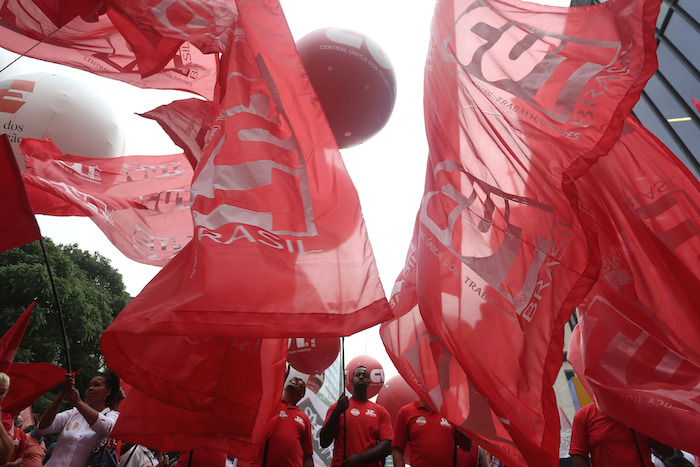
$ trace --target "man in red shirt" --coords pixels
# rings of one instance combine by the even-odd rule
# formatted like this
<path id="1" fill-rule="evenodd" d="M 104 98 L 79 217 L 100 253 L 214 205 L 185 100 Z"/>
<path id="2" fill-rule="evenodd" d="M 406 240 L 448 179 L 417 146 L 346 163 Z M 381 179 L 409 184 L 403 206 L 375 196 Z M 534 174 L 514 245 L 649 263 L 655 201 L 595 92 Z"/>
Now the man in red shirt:
<path id="1" fill-rule="evenodd" d="M 286 466 L 293 467 L 313 467 L 313 450 L 311 434 L 311 424 L 307 415 L 296 405 L 306 393 L 306 384 L 300 377 L 293 377 L 287 383 L 283 391 L 278 421 L 268 439 L 260 456 L 253 461 L 252 465 L 260 465 L 264 467 Z"/>
<path id="2" fill-rule="evenodd" d="M 574 461 L 575 467 L 588 467 L 588 456 L 591 455 L 591 467 L 638 467 L 642 465 L 646 467 L 653 467 L 651 456 L 650 446 L 656 451 L 664 455 L 673 455 L 673 449 L 663 444 L 649 438 L 633 430 L 622 423 L 602 413 L 592 402 L 575 413 L 573 424 L 569 452 Z"/>
<path id="3" fill-rule="evenodd" d="M 472 445 L 471 440 L 456 430 L 449 421 L 433 410 L 419 398 L 399 409 L 396 421 L 396 429 L 392 445 L 392 456 L 396 467 L 405 467 L 404 451 L 407 445 L 411 448 L 411 467 L 456 466 L 458 445 L 463 451 L 469 451 Z"/>
<path id="4" fill-rule="evenodd" d="M 353 373 L 352 383 L 354 388 L 352 398 L 348 399 L 344 394 L 329 408 L 326 419 L 320 433 L 320 445 L 325 448 L 334 442 L 333 456 L 331 467 L 350 467 L 361 466 L 381 467 L 383 459 L 390 455 L 393 432 L 389 414 L 384 408 L 368 400 L 367 395 L 367 389 L 369 385 L 369 371 L 363 366 L 358 366 Z"/>

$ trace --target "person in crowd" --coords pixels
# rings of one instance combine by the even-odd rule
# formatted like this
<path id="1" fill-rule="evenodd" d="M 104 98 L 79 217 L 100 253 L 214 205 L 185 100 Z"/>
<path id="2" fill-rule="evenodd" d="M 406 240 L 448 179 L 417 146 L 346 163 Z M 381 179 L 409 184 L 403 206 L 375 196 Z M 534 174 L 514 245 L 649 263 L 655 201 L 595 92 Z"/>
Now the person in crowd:
<path id="1" fill-rule="evenodd" d="M 620 422 L 606 415 L 597 408 L 594 402 L 578 410 L 574 417 L 569 453 L 573 460 L 575 467 L 588 467 L 590 454 L 590 467 L 653 467 L 651 456 L 651 448 L 663 455 L 673 455 L 674 449 L 645 436 Z"/>
<path id="2" fill-rule="evenodd" d="M 42 467 L 47 449 L 42 437 L 32 430 L 26 435 L 27 442 L 27 446 L 22 456 L 23 460 L 21 464 L 22 467 Z"/>
<path id="3" fill-rule="evenodd" d="M 458 450 L 469 452 L 472 447 L 472 441 L 458 430 L 445 418 L 431 408 L 421 398 L 417 398 L 401 408 L 397 414 L 396 425 L 392 446 L 392 455 L 395 467 L 405 467 L 405 451 L 407 444 L 410 448 L 412 467 L 458 466 Z M 474 455 L 471 465 L 477 467 L 478 455 Z M 474 453 L 478 453 L 478 447 L 474 444 Z"/>
<path id="4" fill-rule="evenodd" d="M 76 388 L 74 374 L 67 374 L 61 390 L 41 418 L 37 427 L 37 433 L 41 435 L 60 432 L 59 438 L 49 460 L 45 465 L 52 467 L 84 466 L 92 450 L 100 445 L 102 441 L 106 440 L 115 424 L 119 414 L 115 409 L 123 397 L 121 390 L 119 377 L 108 369 L 92 378 L 84 394 L 84 402 Z M 72 409 L 58 413 L 61 404 L 64 399 L 73 405 Z"/>
<path id="5" fill-rule="evenodd" d="M 362 466 L 381 467 L 383 460 L 391 453 L 391 441 L 393 437 L 393 430 L 388 412 L 382 407 L 368 400 L 367 393 L 369 382 L 369 373 L 366 367 L 358 366 L 353 372 L 352 380 L 353 394 L 350 399 L 344 394 L 329 408 L 326 419 L 320 433 L 320 445 L 325 448 L 334 443 L 331 467 L 341 466 L 345 467 Z"/>
<path id="6" fill-rule="evenodd" d="M 278 420 L 259 455 L 249 464 L 253 466 L 273 467 L 277 466 L 300 467 L 313 467 L 313 451 L 311 429 L 311 424 L 308 417 L 296 404 L 304 397 L 306 390 L 305 382 L 299 377 L 292 377 L 288 381 L 283 390 Z M 239 466 L 248 464 L 239 462 Z"/>
<path id="7" fill-rule="evenodd" d="M 0 431 L 0 465 L 20 459 L 26 446 L 26 437 L 24 433 L 21 429 L 15 429 L 15 421 L 10 414 L 2 412 L 0 408 L 0 417 L 3 427 Z M 2 402 L 10 388 L 10 377 L 6 374 L 0 371 L 0 407 L 2 406 Z"/>
<path id="8" fill-rule="evenodd" d="M 120 467 L 152 467 L 163 464 L 162 453 L 160 461 L 157 455 L 158 451 L 153 451 L 144 446 L 130 443 L 126 443 L 122 445 L 121 454 L 119 458 L 119 463 Z"/>

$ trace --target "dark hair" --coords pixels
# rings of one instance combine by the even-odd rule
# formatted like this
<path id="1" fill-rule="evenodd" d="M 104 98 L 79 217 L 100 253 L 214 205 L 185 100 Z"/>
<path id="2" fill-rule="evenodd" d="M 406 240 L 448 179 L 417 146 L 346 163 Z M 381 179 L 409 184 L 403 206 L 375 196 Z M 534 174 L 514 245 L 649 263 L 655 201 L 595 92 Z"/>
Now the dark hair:
<path id="1" fill-rule="evenodd" d="M 120 379 L 118 375 L 107 368 L 104 372 L 98 373 L 98 375 L 104 379 L 106 385 L 111 391 L 105 401 L 105 405 L 111 409 L 115 410 L 124 397 L 120 384 Z"/>

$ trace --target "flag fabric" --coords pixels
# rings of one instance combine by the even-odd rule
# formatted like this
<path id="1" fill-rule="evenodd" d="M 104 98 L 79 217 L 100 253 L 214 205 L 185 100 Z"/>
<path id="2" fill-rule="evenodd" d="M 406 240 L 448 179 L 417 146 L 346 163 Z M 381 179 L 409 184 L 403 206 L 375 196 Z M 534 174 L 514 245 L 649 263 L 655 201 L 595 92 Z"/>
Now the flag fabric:
<path id="1" fill-rule="evenodd" d="M 0 195 L 5 201 L 0 212 L 2 216 L 4 228 L 0 232 L 0 252 L 32 242 L 41 238 L 41 234 L 37 223 L 26 191 L 23 184 L 20 172 L 14 153 L 8 139 L 7 135 L 0 135 L 0 142 L 0 190 Z"/>
<path id="2" fill-rule="evenodd" d="M 27 171 L 24 175 L 25 184 L 30 187 L 30 194 L 35 212 L 48 215 L 88 215 L 117 248 L 128 257 L 141 263 L 162 266 L 172 259 L 192 238 L 192 219 L 190 211 L 190 191 L 193 169 L 183 154 L 163 156 L 131 156 L 112 158 L 91 158 L 62 154 L 51 141 L 24 139 L 19 150 L 24 153 Z"/>
<path id="3" fill-rule="evenodd" d="M 139 115 L 155 120 L 172 140 L 177 145 L 182 149 L 193 167 L 197 165 L 201 158 L 207 135 L 211 128 L 214 115 L 212 102 L 199 99 L 187 99 L 183 100 L 177 100 Z"/>
<path id="4" fill-rule="evenodd" d="M 700 341 L 700 215 L 700 183 L 670 151 L 633 118 L 628 118 L 621 138 L 613 149 L 576 182 L 579 194 L 579 212 L 596 226 L 594 240 L 599 247 L 602 267 L 599 279 L 580 307 L 580 356 L 574 355 L 580 374 L 588 384 L 598 406 L 603 412 L 653 438 L 678 448 L 692 451 L 697 448 L 700 425 L 700 353 L 696 344 Z"/>
<path id="5" fill-rule="evenodd" d="M 378 275 L 355 191 L 318 101 L 305 74 L 278 1 L 268 0 L 250 3 L 241 12 L 230 51 L 225 52 L 214 111 L 216 116 L 192 185 L 192 210 L 195 226 L 195 237 L 125 308 L 103 334 L 100 347 L 108 365 L 144 395 L 173 407 L 194 411 L 204 410 L 236 428 L 230 439 L 252 444 L 260 442 L 261 428 L 278 406 L 288 337 L 348 335 L 381 322 L 391 315 Z M 158 424 L 158 436 L 168 436 L 172 431 L 165 422 Z M 245 458 L 230 445 L 226 451 Z M 146 402 L 131 409 L 137 415 Z"/>
<path id="6" fill-rule="evenodd" d="M 12 327 L 6 331 L 0 340 L 0 372 L 7 372 L 11 363 L 13 362 L 17 349 L 25 333 L 35 302 L 32 302 L 26 310 L 22 314 Z"/>
<path id="7" fill-rule="evenodd" d="M 27 56 L 91 72 L 101 76 L 123 81 L 138 87 L 188 91 L 211 99 L 217 70 L 217 54 L 203 52 L 190 41 L 215 51 L 217 44 L 225 44 L 231 27 L 238 15 L 232 3 L 219 0 L 179 0 L 166 4 L 152 0 L 133 2 L 101 2 L 84 0 L 79 2 L 66 2 L 51 0 L 0 0 L 0 47 Z"/>
<path id="8" fill-rule="evenodd" d="M 2 405 L 2 411 L 15 416 L 41 396 L 63 381 L 66 371 L 60 367 L 47 363 L 13 363 L 16 352 L 26 330 L 35 302 L 33 302 L 22 314 L 12 327 L 0 338 L 0 371 L 9 375 L 11 383 L 10 387 Z"/>
<path id="9" fill-rule="evenodd" d="M 235 339 L 201 338 L 184 336 L 177 340 L 162 335 L 148 338 L 171 346 L 173 354 L 158 358 L 150 353 L 143 354 L 157 371 L 141 390 L 131 386 L 125 399 L 119 406 L 120 416 L 111 434 L 113 438 L 144 445 L 167 452 L 180 451 L 199 448 L 210 448 L 226 452 L 242 459 L 249 459 L 255 454 L 275 420 L 284 377 L 287 339 Z M 170 397 L 172 392 L 184 393 L 186 399 L 177 403 Z M 121 371 L 120 375 L 128 383 L 133 373 Z M 139 346 L 138 350 L 145 350 L 148 346 Z"/>
<path id="10" fill-rule="evenodd" d="M 552 386 L 560 366 L 565 322 L 595 282 L 600 267 L 597 249 L 589 244 L 585 228 L 575 209 L 577 196 L 575 181 L 613 147 L 626 118 L 656 66 L 653 28 L 659 5 L 658 0 L 609 2 L 584 8 L 559 8 L 509 0 L 451 0 L 437 3 L 425 76 L 424 104 L 427 136 L 430 150 L 425 189 L 407 262 L 395 285 L 391 301 L 399 319 L 382 325 L 381 334 L 388 351 L 402 375 L 446 417 L 481 442 L 484 447 L 507 465 L 557 465 L 560 426 Z M 426 329 L 424 351 L 416 353 L 416 336 L 409 323 L 418 323 L 418 313 Z M 470 423 L 470 417 L 498 420 L 481 429 Z M 488 409 L 473 413 L 477 393 Z M 419 381 L 433 381 L 421 388 Z"/>

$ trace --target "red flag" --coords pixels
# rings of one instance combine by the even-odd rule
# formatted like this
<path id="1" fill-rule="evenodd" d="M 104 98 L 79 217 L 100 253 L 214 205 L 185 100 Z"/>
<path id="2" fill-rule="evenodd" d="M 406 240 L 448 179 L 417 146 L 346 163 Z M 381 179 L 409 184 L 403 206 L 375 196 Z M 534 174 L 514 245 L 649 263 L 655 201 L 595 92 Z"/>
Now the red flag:
<path id="1" fill-rule="evenodd" d="M 193 171 L 191 165 L 182 154 L 166 156 L 131 156 L 115 158 L 89 158 L 62 154 L 51 142 L 26 139 L 21 142 L 20 150 L 26 154 L 27 172 L 24 176 L 25 183 L 33 188 L 31 192 L 35 212 L 52 215 L 73 215 L 76 209 L 82 215 L 89 216 L 117 248 L 131 259 L 147 264 L 162 266 L 177 254 L 192 238 L 192 220 L 190 212 L 190 187 Z"/>
<path id="2" fill-rule="evenodd" d="M 199 99 L 188 99 L 186 100 L 178 100 L 166 105 L 161 106 L 148 112 L 139 115 L 157 121 L 175 144 L 182 148 L 192 166 L 195 167 L 201 159 L 207 133 L 211 129 L 214 114 L 212 102 Z"/>
<path id="3" fill-rule="evenodd" d="M 7 136 L 3 134 L 0 138 L 0 185 L 0 197 L 4 200 L 1 212 L 4 228 L 0 230 L 0 252 L 13 248 L 32 242 L 42 237 L 26 192 L 23 185 L 19 168 Z"/>
<path id="4" fill-rule="evenodd" d="M 183 337 L 179 339 L 158 336 L 152 338 L 152 344 L 165 346 L 173 351 L 168 359 L 161 356 L 145 363 L 160 368 L 143 387 L 143 391 L 132 387 L 126 398 L 119 406 L 120 415 L 111 437 L 144 445 L 167 452 L 203 448 L 211 448 L 228 453 L 242 459 L 250 459 L 258 450 L 276 416 L 285 367 L 287 339 L 230 339 Z M 128 382 L 134 373 L 127 371 L 123 376 Z M 174 401 L 179 394 L 185 395 L 185 401 Z M 147 347 L 139 346 L 138 351 Z"/>
<path id="5" fill-rule="evenodd" d="M 216 40 L 208 35 L 215 29 L 220 31 L 231 26 L 238 13 L 229 5 L 226 15 L 221 1 L 213 0 L 184 0 L 172 2 L 167 14 L 155 5 L 147 19 L 129 15 L 144 2 L 118 2 L 120 9 L 110 9 L 108 14 L 95 17 L 103 9 L 95 10 L 82 1 L 80 6 L 67 2 L 0 0 L 0 17 L 4 20 L 0 27 L 0 47 L 31 57 L 76 68 L 145 88 L 172 89 L 192 92 L 211 99 L 217 70 L 217 54 L 205 54 L 187 40 L 190 39 L 205 46 Z M 171 32 L 166 36 L 154 31 L 155 23 L 160 23 L 160 33 L 169 27 Z M 76 16 L 60 28 L 55 22 L 61 23 L 76 14 L 82 14 L 91 21 Z M 212 26 L 198 27 L 212 19 L 212 12 L 219 15 Z M 217 9 L 207 9 L 207 3 L 217 4 Z M 192 9 L 188 3 L 199 5 L 197 9 Z M 167 22 L 173 12 L 173 17 L 174 22 Z"/>
<path id="6" fill-rule="evenodd" d="M 63 382 L 67 370 L 60 367 L 46 362 L 30 363 L 25 363 L 15 362 L 11 364 L 7 373 L 11 380 L 10 388 L 2 404 L 2 409 L 3 413 L 9 413 L 14 417 L 27 407 L 34 403 L 40 397 Z"/>
<path id="7" fill-rule="evenodd" d="M 700 183 L 668 149 L 633 119 L 629 118 L 624 132 L 617 145 L 584 176 L 576 181 L 581 216 L 588 217 L 597 228 L 592 239 L 599 247 L 602 265 L 600 277 L 580 308 L 580 319 L 583 375 L 589 385 L 599 408 L 608 415 L 658 440 L 685 450 L 696 450 L 700 425 L 700 356 L 696 343 L 700 342 L 700 240 Z"/>
<path id="8" fill-rule="evenodd" d="M 22 314 L 20 317 L 11 328 L 7 330 L 0 340 L 0 372 L 7 372 L 11 363 L 13 362 L 17 349 L 25 333 L 35 302 L 33 302 Z"/>
<path id="9" fill-rule="evenodd" d="M 611 2 L 583 9 L 543 6 L 525 2 L 481 0 L 439 1 L 435 15 L 425 81 L 425 114 L 430 153 L 425 191 L 406 268 L 398 280 L 391 303 L 401 318 L 416 304 L 434 345 L 433 361 L 441 384 L 425 388 L 437 409 L 450 411 L 450 421 L 493 442 L 485 447 L 508 465 L 557 465 L 560 423 L 552 386 L 561 363 L 564 323 L 594 282 L 599 264 L 573 208 L 577 196 L 572 181 L 584 174 L 591 164 L 608 152 L 621 132 L 622 125 L 655 67 L 653 27 L 659 1 Z M 490 426 L 486 430 L 469 425 L 473 392 L 482 395 L 518 449 L 509 449 L 507 439 Z M 397 323 L 383 325 L 382 334 L 389 353 L 411 362 L 411 338 L 387 339 L 404 318 Z M 452 393 L 452 410 L 445 402 Z M 409 382 L 409 371 L 400 370 Z"/>
<path id="10" fill-rule="evenodd" d="M 0 339 L 0 371 L 7 373 L 11 381 L 10 388 L 3 402 L 2 407 L 3 412 L 11 414 L 13 417 L 63 380 L 65 373 L 64 369 L 48 363 L 13 363 L 16 352 L 26 330 L 35 302 L 33 302 L 22 314 L 12 327 Z"/>
<path id="11" fill-rule="evenodd" d="M 243 359 L 222 351 L 235 344 L 259 342 L 259 337 L 324 336 L 350 334 L 383 321 L 390 316 L 360 212 L 358 198 L 342 162 L 330 129 L 306 76 L 277 0 L 246 3 L 231 51 L 225 55 L 217 117 L 193 183 L 193 211 L 196 227 L 194 240 L 168 264 L 120 314 L 104 333 L 100 344 L 108 365 L 144 394 L 173 406 L 196 412 L 205 403 L 206 410 L 242 406 L 244 410 L 220 410 L 215 415 L 236 426 L 235 437 L 254 444 L 277 406 L 283 370 L 273 369 L 285 359 L 286 339 L 263 340 Z M 244 384 L 246 374 L 252 374 L 250 382 Z"/>

